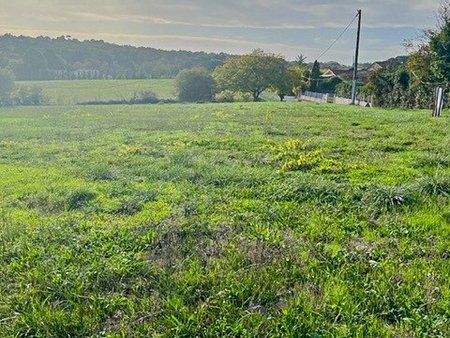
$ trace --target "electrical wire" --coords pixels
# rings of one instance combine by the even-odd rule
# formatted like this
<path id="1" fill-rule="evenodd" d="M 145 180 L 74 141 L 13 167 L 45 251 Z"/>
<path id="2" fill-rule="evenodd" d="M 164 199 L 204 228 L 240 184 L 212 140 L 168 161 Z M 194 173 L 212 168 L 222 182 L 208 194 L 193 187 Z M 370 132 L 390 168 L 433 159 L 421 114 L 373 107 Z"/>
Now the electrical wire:
<path id="1" fill-rule="evenodd" d="M 354 22 L 358 16 L 359 15 L 358 12 L 355 16 L 347 26 L 336 39 L 332 42 L 330 46 L 321 53 L 316 59 L 317 61 L 323 57 L 336 43 L 347 31 Z"/>

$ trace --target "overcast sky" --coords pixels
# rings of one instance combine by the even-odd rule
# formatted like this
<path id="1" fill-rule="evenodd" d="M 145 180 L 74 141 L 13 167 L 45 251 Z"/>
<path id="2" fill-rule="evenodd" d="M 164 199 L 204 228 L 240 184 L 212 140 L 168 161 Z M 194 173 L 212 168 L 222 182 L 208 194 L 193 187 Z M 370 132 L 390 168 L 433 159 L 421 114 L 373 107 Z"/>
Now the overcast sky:
<path id="1" fill-rule="evenodd" d="M 79 39 L 101 39 L 115 43 L 169 49 L 199 50 L 242 54 L 258 48 L 281 54 L 292 60 L 299 54 L 307 55 L 307 61 L 314 61 L 330 44 L 353 18 L 358 8 L 363 10 L 363 25 L 361 47 L 361 61 L 381 60 L 406 53 L 401 43 L 406 39 L 416 37 L 423 28 L 433 26 L 435 22 L 435 12 L 441 0 L 240 0 L 51 0 L 0 0 L 0 34 L 8 33 L 32 36 L 44 35 L 55 37 L 66 34 Z M 334 60 L 351 65 L 356 33 L 356 23 L 342 38 L 320 61 Z"/>

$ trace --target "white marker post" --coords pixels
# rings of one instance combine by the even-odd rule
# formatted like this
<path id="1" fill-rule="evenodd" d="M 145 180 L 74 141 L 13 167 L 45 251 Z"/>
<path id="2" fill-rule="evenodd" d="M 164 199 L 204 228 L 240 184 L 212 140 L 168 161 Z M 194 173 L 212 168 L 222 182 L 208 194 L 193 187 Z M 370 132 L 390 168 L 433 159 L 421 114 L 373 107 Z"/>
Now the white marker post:
<path id="1" fill-rule="evenodd" d="M 444 90 L 442 87 L 438 87 L 437 89 L 436 87 L 435 98 L 435 107 L 433 111 L 433 117 L 440 117 L 441 115 L 444 103 Z"/>

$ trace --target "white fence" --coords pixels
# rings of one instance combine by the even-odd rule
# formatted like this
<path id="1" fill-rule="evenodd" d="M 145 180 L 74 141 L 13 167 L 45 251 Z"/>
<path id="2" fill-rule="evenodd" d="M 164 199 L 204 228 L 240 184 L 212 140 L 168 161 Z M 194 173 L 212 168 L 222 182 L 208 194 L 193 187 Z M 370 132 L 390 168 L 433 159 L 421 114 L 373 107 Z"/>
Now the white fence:
<path id="1" fill-rule="evenodd" d="M 352 103 L 352 100 L 347 98 L 336 96 L 333 94 L 329 94 L 319 93 L 306 91 L 301 93 L 299 97 L 303 100 L 307 101 L 323 103 L 327 103 L 346 104 L 348 105 Z M 358 98 L 355 103 L 357 105 L 368 107 L 372 106 L 371 102 L 364 100 Z"/>
<path id="2" fill-rule="evenodd" d="M 334 102 L 334 103 L 339 104 L 346 104 L 348 105 L 352 103 L 352 100 L 347 98 L 339 97 L 336 96 Z M 371 102 L 364 100 L 360 99 L 356 99 L 355 104 L 355 105 L 359 105 L 365 107 L 370 107 L 372 106 Z"/>
<path id="3" fill-rule="evenodd" d="M 335 102 L 333 103 L 340 104 L 351 104 L 352 102 L 352 100 L 347 98 L 339 97 L 336 96 L 335 98 Z"/>
<path id="4" fill-rule="evenodd" d="M 291 102 L 298 101 L 298 98 L 295 96 L 285 96 L 284 99 L 285 102 Z"/>
<path id="5" fill-rule="evenodd" d="M 330 94 L 319 93 L 306 91 L 300 94 L 300 99 L 308 101 L 316 102 L 320 102 L 324 103 L 329 102 L 329 98 Z"/>

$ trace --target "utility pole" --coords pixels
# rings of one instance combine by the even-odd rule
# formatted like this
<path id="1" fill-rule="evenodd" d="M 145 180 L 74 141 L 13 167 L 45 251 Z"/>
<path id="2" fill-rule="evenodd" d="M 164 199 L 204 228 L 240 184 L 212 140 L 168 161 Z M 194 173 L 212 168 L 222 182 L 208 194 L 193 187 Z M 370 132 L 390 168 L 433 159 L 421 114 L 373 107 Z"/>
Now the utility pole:
<path id="1" fill-rule="evenodd" d="M 360 41 L 361 21 L 362 12 L 360 8 L 358 11 L 358 28 L 357 32 L 356 49 L 354 63 L 353 75 L 352 88 L 352 100 L 351 104 L 354 105 L 356 101 L 356 87 L 357 79 L 358 65 L 359 47 Z"/>

